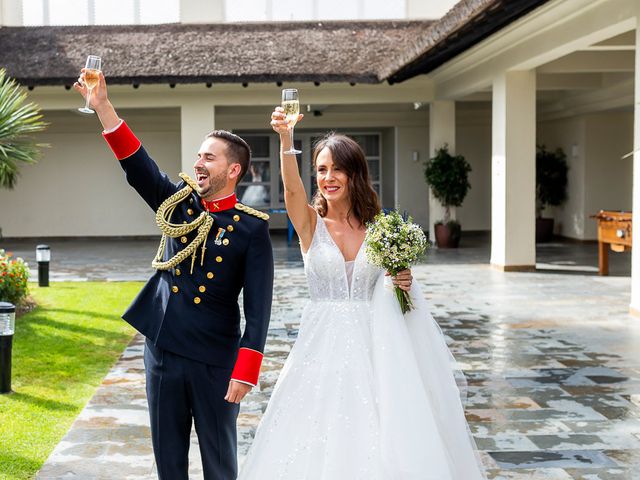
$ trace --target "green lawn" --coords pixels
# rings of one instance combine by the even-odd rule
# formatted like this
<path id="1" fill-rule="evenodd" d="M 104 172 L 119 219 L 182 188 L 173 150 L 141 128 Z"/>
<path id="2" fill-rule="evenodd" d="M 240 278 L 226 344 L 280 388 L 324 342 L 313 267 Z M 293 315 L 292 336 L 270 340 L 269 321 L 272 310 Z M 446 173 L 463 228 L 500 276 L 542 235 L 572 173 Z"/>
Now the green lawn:
<path id="1" fill-rule="evenodd" d="M 106 282 L 74 283 L 52 283 L 50 288 L 39 288 L 31 283 L 31 292 L 38 305 L 35 310 L 17 319 L 13 350 L 13 393 L 0 396 L 0 480 L 31 479 L 69 428 L 75 418 L 90 398 L 105 375 L 134 335 L 134 330 L 119 317 L 141 287 L 141 283 L 127 282 L 120 283 Z"/>

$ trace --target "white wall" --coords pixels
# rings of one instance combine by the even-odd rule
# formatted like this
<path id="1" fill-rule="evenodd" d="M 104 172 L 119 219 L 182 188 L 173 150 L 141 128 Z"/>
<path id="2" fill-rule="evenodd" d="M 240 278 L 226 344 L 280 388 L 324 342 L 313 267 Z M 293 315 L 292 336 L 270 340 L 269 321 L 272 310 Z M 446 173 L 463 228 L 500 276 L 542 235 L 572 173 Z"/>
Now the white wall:
<path id="1" fill-rule="evenodd" d="M 20 0 L 0 0 L 0 26 L 18 26 L 22 25 L 22 4 Z"/>
<path id="2" fill-rule="evenodd" d="M 491 230 L 491 104 L 487 102 L 471 102 L 467 103 L 457 102 L 456 107 L 456 153 L 463 155 L 473 168 L 468 178 L 471 188 L 461 207 L 457 208 L 457 217 L 462 226 L 463 230 L 486 231 Z"/>
<path id="3" fill-rule="evenodd" d="M 50 144 L 39 164 L 23 167 L 16 190 L 0 190 L 0 226 L 5 237 L 58 237 L 158 235 L 151 211 L 125 182 L 123 173 L 100 134 L 101 128 L 95 116 L 83 116 L 73 111 L 45 111 L 51 126 L 38 140 Z M 387 207 L 395 207 L 395 192 L 399 190 L 398 206 L 409 211 L 421 223 L 427 224 L 426 186 L 423 174 L 423 162 L 428 156 L 428 110 L 413 110 L 413 105 L 346 105 L 330 107 L 320 117 L 308 116 L 299 126 L 314 131 L 337 129 L 381 132 L 383 140 L 383 199 Z M 119 113 L 130 125 L 163 170 L 176 180 L 181 165 L 180 111 L 176 108 L 156 109 L 120 109 Z M 217 107 L 216 112 L 216 129 L 268 131 L 269 107 Z M 410 155 L 414 150 L 419 152 L 420 162 L 413 162 Z M 274 218 L 273 227 L 282 226 Z M 396 171 L 401 177 L 396 185 Z M 395 165 L 396 154 L 400 162 Z"/>
<path id="4" fill-rule="evenodd" d="M 632 203 L 632 163 L 630 159 L 622 160 L 621 157 L 632 149 L 633 139 L 633 112 L 605 112 L 540 123 L 538 127 L 538 142 L 546 145 L 548 149 L 554 150 L 559 147 L 566 153 L 569 166 L 568 179 L 568 198 L 566 203 L 559 207 L 550 208 L 543 214 L 556 220 L 555 233 L 568 237 L 584 240 L 597 240 L 597 222 L 589 217 L 602 209 L 617 210 L 630 210 Z"/>
<path id="5" fill-rule="evenodd" d="M 294 21 L 317 20 L 351 20 L 374 19 L 400 19 L 407 18 L 407 9 L 406 0 L 352 0 L 347 2 L 341 0 L 225 0 L 225 21 L 230 22 L 255 21 Z M 433 4 L 437 2 L 425 2 Z"/>
<path id="6" fill-rule="evenodd" d="M 424 178 L 424 168 L 423 163 L 428 157 L 429 140 L 428 125 L 413 127 L 397 127 L 395 137 L 395 151 L 396 163 L 395 178 L 396 206 L 401 212 L 406 211 L 413 217 L 414 221 L 421 225 L 426 230 L 429 223 L 428 212 L 428 188 Z M 413 158 L 413 151 L 418 152 L 419 161 L 415 162 Z"/>
<path id="7" fill-rule="evenodd" d="M 587 217 L 596 213 L 602 209 L 609 210 L 621 210 L 632 211 L 632 193 L 633 165 L 632 158 L 620 159 L 633 149 L 633 112 L 612 112 L 607 113 L 588 115 L 586 119 L 586 182 L 585 213 Z M 585 239 L 597 239 L 597 225 L 595 220 L 587 219 L 585 230 Z"/>
<path id="8" fill-rule="evenodd" d="M 444 0 L 440 1 L 428 0 L 406 0 L 406 18 L 417 19 L 437 19 L 441 17 L 457 3 L 457 0 Z"/>
<path id="9" fill-rule="evenodd" d="M 567 154 L 567 161 L 569 166 L 567 191 L 568 195 L 566 203 L 560 207 L 546 209 L 542 214 L 546 217 L 553 217 L 556 223 L 555 228 L 555 233 L 571 238 L 584 239 L 585 235 L 586 221 L 589 220 L 585 208 L 585 195 L 586 161 L 585 157 L 586 145 L 586 131 L 584 116 L 547 122 L 538 122 L 537 145 L 544 145 L 549 150 L 560 148 Z"/>
<path id="10" fill-rule="evenodd" d="M 222 22 L 338 20 L 392 19 L 439 19 L 455 4 L 457 0 L 444 0 L 439 2 L 432 0 L 353 0 L 346 2 L 341 0 L 137 0 L 139 11 L 135 12 L 136 2 L 132 0 L 113 0 L 96 2 L 94 9 L 89 8 L 89 0 L 49 0 L 49 9 L 43 8 L 44 0 L 1 0 L 0 5 L 0 24 L 13 25 L 66 25 L 158 23 L 170 23 L 179 21 L 183 23 L 205 23 Z"/>
<path id="11" fill-rule="evenodd" d="M 0 190 L 0 226 L 5 237 L 48 237 L 144 235 L 158 235 L 153 213 L 140 199 L 126 182 L 122 171 L 100 134 L 101 129 L 95 117 L 82 117 L 70 112 L 47 112 L 46 119 L 52 123 L 47 133 L 40 136 L 37 140 L 51 144 L 50 148 L 45 149 L 43 158 L 38 164 L 23 167 L 15 190 Z M 154 112 L 121 112 L 143 143 L 153 145 L 150 152 L 161 168 L 176 180 L 180 165 L 179 117 L 177 112 L 162 110 L 158 116 L 161 120 L 154 120 Z"/>

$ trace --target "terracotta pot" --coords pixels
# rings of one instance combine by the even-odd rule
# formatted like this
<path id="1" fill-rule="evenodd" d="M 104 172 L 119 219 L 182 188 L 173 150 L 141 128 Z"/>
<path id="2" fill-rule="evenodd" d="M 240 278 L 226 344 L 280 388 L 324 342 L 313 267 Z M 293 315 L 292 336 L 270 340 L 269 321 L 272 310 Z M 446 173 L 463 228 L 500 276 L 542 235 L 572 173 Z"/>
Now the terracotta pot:
<path id="1" fill-rule="evenodd" d="M 553 236 L 554 222 L 554 218 L 536 218 L 536 243 L 542 243 L 551 241 Z"/>
<path id="2" fill-rule="evenodd" d="M 458 248 L 461 236 L 461 226 L 458 224 L 451 224 L 447 225 L 443 224 L 435 224 L 434 227 L 435 230 L 436 244 L 438 248 Z"/>

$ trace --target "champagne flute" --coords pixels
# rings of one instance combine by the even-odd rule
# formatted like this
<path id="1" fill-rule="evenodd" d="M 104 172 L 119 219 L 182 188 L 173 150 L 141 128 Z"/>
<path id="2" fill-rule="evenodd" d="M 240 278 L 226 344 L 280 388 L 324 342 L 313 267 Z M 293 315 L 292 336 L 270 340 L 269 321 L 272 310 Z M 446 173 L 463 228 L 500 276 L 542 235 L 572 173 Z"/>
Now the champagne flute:
<path id="1" fill-rule="evenodd" d="M 284 110 L 285 116 L 285 120 L 288 124 L 290 128 L 291 148 L 283 153 L 288 154 L 298 154 L 303 153 L 299 150 L 295 149 L 293 138 L 294 136 L 294 127 L 298 119 L 299 113 L 299 102 L 297 89 L 282 89 L 282 107 Z"/>
<path id="2" fill-rule="evenodd" d="M 81 113 L 92 114 L 96 113 L 90 107 L 90 98 L 92 90 L 99 82 L 99 73 L 101 69 L 101 58 L 93 55 L 89 55 L 86 62 L 84 76 L 84 82 L 87 89 L 86 102 L 85 106 L 78 109 Z"/>

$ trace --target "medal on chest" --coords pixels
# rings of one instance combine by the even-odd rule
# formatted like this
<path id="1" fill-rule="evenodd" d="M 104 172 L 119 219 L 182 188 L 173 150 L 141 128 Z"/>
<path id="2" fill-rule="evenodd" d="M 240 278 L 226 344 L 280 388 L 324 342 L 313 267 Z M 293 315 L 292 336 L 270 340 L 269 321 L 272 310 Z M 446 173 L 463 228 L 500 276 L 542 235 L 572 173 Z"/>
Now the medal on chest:
<path id="1" fill-rule="evenodd" d="M 218 228 L 218 231 L 215 238 L 214 243 L 214 244 L 218 246 L 222 245 L 224 236 L 226 231 L 224 228 Z"/>

